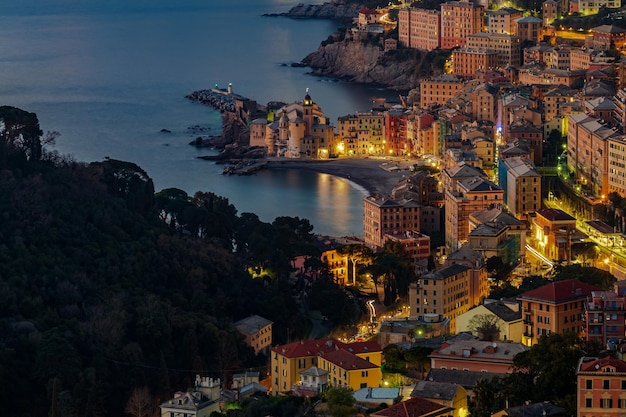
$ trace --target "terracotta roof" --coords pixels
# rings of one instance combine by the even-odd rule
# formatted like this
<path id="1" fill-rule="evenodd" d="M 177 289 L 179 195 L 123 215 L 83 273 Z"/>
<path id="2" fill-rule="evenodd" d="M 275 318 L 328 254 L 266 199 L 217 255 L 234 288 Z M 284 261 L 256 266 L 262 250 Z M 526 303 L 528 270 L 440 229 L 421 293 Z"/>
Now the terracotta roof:
<path id="1" fill-rule="evenodd" d="M 448 413 L 448 412 L 454 410 L 453 409 L 422 398 L 416 397 L 399 403 L 382 410 L 369 414 L 373 417 L 418 417 L 427 415 L 430 416 L 436 416 Z"/>
<path id="2" fill-rule="evenodd" d="M 559 209 L 548 208 L 544 209 L 539 209 L 536 213 L 547 219 L 551 221 L 573 220 L 577 220 L 576 219 L 563 211 Z"/>
<path id="3" fill-rule="evenodd" d="M 354 354 L 343 349 L 339 350 L 328 352 L 321 355 L 321 357 L 345 370 L 354 370 L 369 369 L 378 368 L 378 366 L 366 360 L 359 357 Z"/>
<path id="4" fill-rule="evenodd" d="M 524 293 L 519 296 L 519 298 L 526 299 L 535 299 L 557 303 L 575 299 L 584 299 L 594 291 L 602 291 L 602 289 L 582 282 L 577 280 L 572 279 L 568 280 L 554 282 Z"/>
<path id="5" fill-rule="evenodd" d="M 626 373 L 626 362 L 623 361 L 611 356 L 601 358 L 593 357 L 595 358 L 585 357 L 581 358 L 579 363 L 578 372 L 601 372 L 608 367 L 615 368 L 615 371 L 609 371 L 612 372 Z"/>
<path id="6" fill-rule="evenodd" d="M 306 340 L 299 341 L 284 345 L 276 346 L 271 349 L 272 351 L 280 354 L 288 358 L 294 358 L 316 356 L 328 352 L 343 349 L 353 354 L 361 354 L 369 352 L 378 352 L 382 351 L 380 345 L 375 341 L 356 342 L 350 344 L 346 344 L 331 338 L 323 338 L 325 339 Z"/>

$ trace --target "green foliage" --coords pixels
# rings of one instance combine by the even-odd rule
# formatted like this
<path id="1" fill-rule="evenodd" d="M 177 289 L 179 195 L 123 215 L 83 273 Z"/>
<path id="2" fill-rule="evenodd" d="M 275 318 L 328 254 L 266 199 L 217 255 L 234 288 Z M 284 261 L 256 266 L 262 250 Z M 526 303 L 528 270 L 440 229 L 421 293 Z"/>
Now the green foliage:
<path id="1" fill-rule="evenodd" d="M 355 401 L 352 390 L 348 388 L 336 387 L 331 387 L 325 391 L 323 395 L 324 399 L 328 404 L 328 409 L 332 417 L 346 417 L 350 415 Z"/>
<path id="2" fill-rule="evenodd" d="M 358 312 L 356 304 L 349 299 L 344 291 L 339 287 L 331 282 L 324 280 L 318 280 L 312 284 L 310 299 L 310 305 L 311 309 L 320 311 L 323 316 L 325 316 L 335 324 L 340 325 L 348 324 L 353 322 Z"/>
<path id="3" fill-rule="evenodd" d="M 256 357 L 231 322 L 256 313 L 274 322 L 274 343 L 281 343 L 305 336 L 309 328 L 289 285 L 290 261 L 298 254 L 320 255 L 312 246 L 313 226 L 305 219 L 282 217 L 270 224 L 261 222 L 255 214 L 238 214 L 228 200 L 212 193 L 197 193 L 190 197 L 183 191 L 171 188 L 155 194 L 151 180 L 142 169 L 131 163 L 111 160 L 86 165 L 59 158 L 54 161 L 33 159 L 37 150 L 24 150 L 6 136 L 0 146 L 0 207 L 3 220 L 0 224 L 0 389 L 0 404 L 11 404 L 13 415 L 121 415 L 135 388 L 146 387 L 153 401 L 171 396 L 173 390 L 184 390 L 193 385 L 196 374 L 224 379 L 238 369 L 263 369 L 265 357 Z M 25 118 L 34 139 L 40 135 L 35 115 L 1 107 L 0 114 L 12 114 Z M 299 406 L 295 399 L 261 415 L 294 415 Z M 249 267 L 275 279 L 252 278 Z"/>
<path id="4" fill-rule="evenodd" d="M 556 267 L 556 273 L 554 277 L 555 281 L 571 279 L 575 279 L 590 285 L 596 286 L 605 290 L 612 290 L 616 280 L 614 276 L 608 272 L 594 267 L 584 267 L 578 264 Z"/>
<path id="5" fill-rule="evenodd" d="M 471 417 L 489 417 L 496 411 L 503 409 L 505 405 L 502 394 L 503 384 L 502 379 L 498 377 L 490 379 L 485 378 L 478 381 L 473 390 L 474 396 L 470 399 L 469 408 Z"/>
<path id="6" fill-rule="evenodd" d="M 599 352 L 599 346 L 582 340 L 574 332 L 565 332 L 561 334 L 553 333 L 547 336 L 542 336 L 537 344 L 532 346 L 530 350 L 517 354 L 514 359 L 514 371 L 505 381 L 505 394 L 511 405 L 521 405 L 525 401 L 547 401 L 562 402 L 568 398 L 575 398 L 576 390 L 576 365 L 581 356 L 596 356 Z"/>
<path id="7" fill-rule="evenodd" d="M 385 372 L 396 373 L 401 373 L 405 372 L 406 367 L 406 363 L 401 351 L 395 344 L 391 344 L 386 346 L 383 350 L 384 363 L 383 366 Z"/>

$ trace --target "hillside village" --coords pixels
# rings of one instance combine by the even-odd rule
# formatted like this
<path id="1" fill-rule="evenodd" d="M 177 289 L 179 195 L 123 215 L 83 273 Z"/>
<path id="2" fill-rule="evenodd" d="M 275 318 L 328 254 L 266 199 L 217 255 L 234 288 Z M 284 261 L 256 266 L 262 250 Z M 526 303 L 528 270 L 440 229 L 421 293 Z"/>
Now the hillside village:
<path id="1" fill-rule="evenodd" d="M 395 51 L 450 51 L 441 74 L 421 80 L 412 95 L 398 104 L 380 103 L 370 111 L 338 117 L 336 128 L 307 91 L 301 102 L 258 104 L 231 92 L 213 91 L 232 103 L 233 112 L 249 125 L 249 146 L 261 150 L 267 157 L 304 160 L 355 158 L 380 159 L 380 169 L 399 169 L 401 160 L 411 170 L 388 194 L 364 197 L 363 239 L 319 238 L 319 244 L 336 283 L 363 296 L 381 299 L 366 251 L 379 251 L 391 241 L 405 248 L 417 278 L 409 284 L 408 295 L 397 311 L 378 318 L 373 304 L 369 326 L 347 337 L 303 340 L 275 346 L 271 341 L 271 323 L 259 317 L 249 319 L 263 324 L 244 331 L 255 349 L 266 349 L 270 362 L 265 388 L 259 386 L 264 376 L 255 374 L 250 386 L 272 396 L 316 397 L 330 388 L 347 388 L 362 409 L 383 403 L 387 405 L 370 416 L 452 416 L 481 415 L 513 416 L 620 415 L 625 407 L 626 371 L 625 356 L 626 255 L 622 201 L 626 193 L 626 65 L 626 29 L 612 23 L 622 18 L 619 1 L 544 1 L 539 11 L 518 10 L 510 5 L 448 0 L 432 10 L 405 3 L 377 9 L 362 8 L 345 35 L 352 42 L 377 40 L 382 54 Z M 486 384 L 528 368 L 513 361 L 556 335 L 571 334 L 600 348 L 596 355 L 579 354 L 573 374 L 573 409 L 551 403 L 547 394 L 539 403 L 526 400 L 498 409 L 482 410 L 476 405 Z M 507 299 L 489 299 L 490 292 L 500 284 L 499 270 L 504 269 L 513 281 L 532 275 L 552 279 L 564 268 L 575 264 L 606 270 L 618 281 L 603 288 L 565 277 Z M 427 365 L 415 379 L 394 380 L 384 371 L 389 345 L 404 351 L 433 342 Z M 568 16 L 608 15 L 612 21 L 586 30 L 563 27 L 558 23 Z"/>

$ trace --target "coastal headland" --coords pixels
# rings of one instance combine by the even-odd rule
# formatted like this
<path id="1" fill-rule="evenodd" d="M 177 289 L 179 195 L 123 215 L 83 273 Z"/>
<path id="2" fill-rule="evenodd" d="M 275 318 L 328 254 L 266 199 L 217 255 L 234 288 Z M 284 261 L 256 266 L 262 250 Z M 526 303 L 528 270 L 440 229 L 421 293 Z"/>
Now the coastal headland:
<path id="1" fill-rule="evenodd" d="M 243 142 L 247 135 L 239 130 L 247 131 L 244 124 L 235 114 L 236 102 L 248 100 L 243 97 L 224 90 L 215 89 L 197 91 L 190 94 L 186 97 L 210 106 L 222 112 L 223 116 L 224 128 L 221 137 L 213 137 L 199 144 L 196 139 L 189 144 L 196 146 L 212 146 L 223 151 L 219 155 L 211 156 L 200 156 L 199 158 L 231 165 L 225 169 L 224 174 L 248 175 L 253 174 L 260 169 L 294 169 L 307 170 L 330 175 L 346 179 L 364 188 L 370 195 L 381 196 L 388 195 L 396 184 L 405 176 L 409 174 L 408 168 L 412 163 L 401 158 L 345 157 L 326 159 L 268 157 L 256 147 L 246 146 Z M 260 110 L 259 106 L 254 102 L 255 107 Z"/>

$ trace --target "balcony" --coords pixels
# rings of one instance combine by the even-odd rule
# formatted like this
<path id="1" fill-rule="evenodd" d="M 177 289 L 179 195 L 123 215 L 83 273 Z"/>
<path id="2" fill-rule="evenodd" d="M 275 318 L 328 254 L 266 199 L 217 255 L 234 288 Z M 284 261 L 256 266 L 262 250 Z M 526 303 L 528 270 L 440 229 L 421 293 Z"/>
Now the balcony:
<path id="1" fill-rule="evenodd" d="M 532 330 L 531 332 L 527 331 L 523 333 L 523 336 L 528 338 L 532 338 L 533 336 Z"/>
<path id="2" fill-rule="evenodd" d="M 532 320 L 528 319 L 524 319 L 526 320 L 523 320 L 523 324 L 532 326 L 533 324 Z"/>

